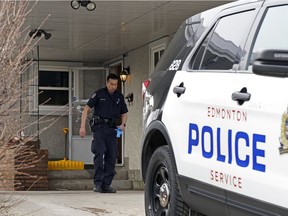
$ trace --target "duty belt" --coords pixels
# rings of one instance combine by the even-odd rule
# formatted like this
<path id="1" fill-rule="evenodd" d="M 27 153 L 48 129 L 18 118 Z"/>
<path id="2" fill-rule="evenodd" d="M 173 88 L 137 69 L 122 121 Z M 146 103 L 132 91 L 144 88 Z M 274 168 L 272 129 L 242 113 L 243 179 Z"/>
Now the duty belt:
<path id="1" fill-rule="evenodd" d="M 94 116 L 91 120 L 90 124 L 91 126 L 96 125 L 105 124 L 109 126 L 110 127 L 116 127 L 115 122 L 115 120 L 110 118 L 102 118 L 98 116 Z"/>

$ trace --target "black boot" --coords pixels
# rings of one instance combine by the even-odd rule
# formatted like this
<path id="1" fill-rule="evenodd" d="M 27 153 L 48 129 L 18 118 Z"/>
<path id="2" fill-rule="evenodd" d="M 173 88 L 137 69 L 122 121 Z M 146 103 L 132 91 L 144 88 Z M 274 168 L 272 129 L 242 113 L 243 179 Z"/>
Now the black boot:
<path id="1" fill-rule="evenodd" d="M 95 185 L 93 189 L 94 192 L 98 192 L 102 193 L 102 187 L 99 185 Z"/>
<path id="2" fill-rule="evenodd" d="M 102 193 L 116 193 L 116 189 L 113 188 L 109 186 L 102 186 L 102 191 L 99 192 Z"/>

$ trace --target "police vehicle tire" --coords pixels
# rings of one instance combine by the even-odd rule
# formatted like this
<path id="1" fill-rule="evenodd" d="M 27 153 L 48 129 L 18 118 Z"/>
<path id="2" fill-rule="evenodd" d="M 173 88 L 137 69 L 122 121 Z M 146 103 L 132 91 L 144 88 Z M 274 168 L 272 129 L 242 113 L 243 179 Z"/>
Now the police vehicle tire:
<path id="1" fill-rule="evenodd" d="M 146 215 L 152 216 L 157 215 L 182 216 L 189 216 L 189 209 L 183 200 L 180 194 L 179 187 L 176 178 L 176 170 L 173 156 L 168 146 L 162 146 L 157 149 L 152 156 L 148 166 L 146 178 L 145 189 L 145 209 Z"/>

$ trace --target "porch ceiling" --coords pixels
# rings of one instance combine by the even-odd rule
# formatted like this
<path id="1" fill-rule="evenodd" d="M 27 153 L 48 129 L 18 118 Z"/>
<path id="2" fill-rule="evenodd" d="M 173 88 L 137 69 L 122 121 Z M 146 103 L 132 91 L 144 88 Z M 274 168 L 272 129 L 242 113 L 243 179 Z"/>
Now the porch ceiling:
<path id="1" fill-rule="evenodd" d="M 47 1 L 39 0 L 27 18 L 27 24 L 29 24 L 31 29 L 35 29 L 39 27 L 45 18 L 49 16 L 41 28 L 53 34 L 49 40 L 42 39 L 39 44 L 40 56 L 40 60 L 61 61 L 92 62 L 100 64 L 115 57 L 121 56 L 122 54 L 137 48 L 155 40 L 174 33 L 182 22 L 188 17 L 192 15 L 219 5 L 233 1 L 227 0 L 218 1 L 214 0 L 207 1 L 180 1 L 176 0 L 164 1 L 166 0 L 158 1 L 94 1 L 97 6 L 95 10 L 91 12 L 82 7 L 77 10 L 73 10 L 70 5 L 70 0 L 56 1 Z"/>

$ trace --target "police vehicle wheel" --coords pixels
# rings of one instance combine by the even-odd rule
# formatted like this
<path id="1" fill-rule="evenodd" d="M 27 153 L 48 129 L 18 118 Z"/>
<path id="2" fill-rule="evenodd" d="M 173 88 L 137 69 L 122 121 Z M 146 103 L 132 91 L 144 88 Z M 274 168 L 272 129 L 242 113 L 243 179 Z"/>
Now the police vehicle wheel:
<path id="1" fill-rule="evenodd" d="M 148 166 L 145 187 L 145 207 L 146 215 L 153 216 L 155 215 L 160 216 L 189 216 L 189 210 L 186 204 L 184 203 L 180 194 L 179 189 L 176 178 L 176 170 L 173 156 L 168 146 L 162 146 L 156 150 L 152 156 Z"/>

